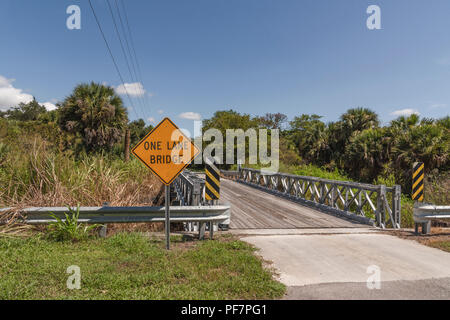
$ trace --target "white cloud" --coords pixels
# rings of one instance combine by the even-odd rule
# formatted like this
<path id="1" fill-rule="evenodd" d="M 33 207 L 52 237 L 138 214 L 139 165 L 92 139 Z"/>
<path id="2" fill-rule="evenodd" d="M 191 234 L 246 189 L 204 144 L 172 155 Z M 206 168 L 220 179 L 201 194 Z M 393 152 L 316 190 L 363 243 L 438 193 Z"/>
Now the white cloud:
<path id="1" fill-rule="evenodd" d="M 115 91 L 120 95 L 126 95 L 127 93 L 131 96 L 135 96 L 135 97 L 144 95 L 146 91 L 144 90 L 143 86 L 140 82 L 137 82 L 133 83 L 128 83 L 122 84 L 115 88 Z"/>
<path id="2" fill-rule="evenodd" d="M 404 109 L 397 110 L 391 113 L 391 115 L 398 116 L 409 116 L 413 114 L 415 114 L 420 115 L 420 114 L 417 110 L 408 108 Z"/>
<path id="3" fill-rule="evenodd" d="M 42 103 L 38 103 L 42 105 L 46 108 L 47 111 L 51 111 L 56 109 L 57 108 L 56 105 L 50 102 L 46 102 Z"/>
<path id="4" fill-rule="evenodd" d="M 22 89 L 15 88 L 12 84 L 16 79 L 8 79 L 0 75 L 0 110 L 4 111 L 18 106 L 21 103 L 28 103 L 33 100 L 33 96 L 30 94 L 24 93 Z M 49 102 L 43 102 L 45 103 L 38 102 L 39 104 L 44 106 L 48 111 L 54 110 L 57 108 L 55 104 L 57 100 L 52 98 Z"/>
<path id="5" fill-rule="evenodd" d="M 156 122 L 155 118 L 151 117 L 150 117 L 146 120 L 148 120 L 148 122 L 152 123 L 156 123 Z"/>
<path id="6" fill-rule="evenodd" d="M 161 109 L 157 111 L 159 113 L 157 114 L 161 114 L 160 115 L 164 113 L 164 110 Z"/>
<path id="7" fill-rule="evenodd" d="M 27 103 L 33 100 L 33 96 L 29 94 L 23 92 L 22 89 L 15 88 L 12 84 L 15 80 L 13 79 L 8 79 L 0 75 L 0 110 L 6 110 L 16 106 L 20 103 Z"/>
<path id="8" fill-rule="evenodd" d="M 184 112 L 179 115 L 179 117 L 183 119 L 194 120 L 201 120 L 201 115 L 199 113 L 191 112 Z"/>

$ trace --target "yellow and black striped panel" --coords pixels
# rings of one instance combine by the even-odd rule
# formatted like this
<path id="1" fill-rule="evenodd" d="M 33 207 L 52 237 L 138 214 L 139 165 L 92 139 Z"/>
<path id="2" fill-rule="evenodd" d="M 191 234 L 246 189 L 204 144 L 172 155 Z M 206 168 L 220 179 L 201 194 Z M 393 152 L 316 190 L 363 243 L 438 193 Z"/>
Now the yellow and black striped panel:
<path id="1" fill-rule="evenodd" d="M 208 200 L 216 200 L 220 198 L 220 174 L 219 170 L 215 167 L 208 164 L 206 164 L 205 167 L 206 178 L 205 189 L 205 199 Z"/>
<path id="2" fill-rule="evenodd" d="M 424 163 L 420 162 L 416 162 L 413 166 L 412 188 L 412 199 L 415 200 L 419 201 L 423 201 L 424 197 Z"/>

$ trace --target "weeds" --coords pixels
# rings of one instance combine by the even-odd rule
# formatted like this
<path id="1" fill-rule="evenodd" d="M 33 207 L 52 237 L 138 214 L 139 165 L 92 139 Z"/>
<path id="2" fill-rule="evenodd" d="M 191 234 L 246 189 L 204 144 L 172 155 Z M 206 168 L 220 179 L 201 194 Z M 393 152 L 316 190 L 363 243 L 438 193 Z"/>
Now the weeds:
<path id="1" fill-rule="evenodd" d="M 68 206 L 69 214 L 65 213 L 64 212 L 65 218 L 64 220 L 58 217 L 54 213 L 50 214 L 51 217 L 55 219 L 55 221 L 50 222 L 48 228 L 48 238 L 58 241 L 79 241 L 88 238 L 92 230 L 100 226 L 101 225 L 96 224 L 90 225 L 83 225 L 78 222 L 79 216 L 79 206 L 77 206 L 76 211 L 69 207 Z"/>
<path id="2" fill-rule="evenodd" d="M 20 150 L 11 150 L 5 154 L 2 153 L 2 162 L 0 169 L 0 206 L 62 206 L 68 203 L 81 203 L 87 206 L 101 206 L 105 201 L 114 206 L 153 205 L 154 199 L 162 187 L 161 183 L 143 166 L 135 159 L 125 162 L 117 158 L 105 158 L 94 155 L 84 156 L 78 159 L 68 154 L 54 151 L 47 142 L 36 136 L 32 142 L 26 145 L 27 152 Z"/>

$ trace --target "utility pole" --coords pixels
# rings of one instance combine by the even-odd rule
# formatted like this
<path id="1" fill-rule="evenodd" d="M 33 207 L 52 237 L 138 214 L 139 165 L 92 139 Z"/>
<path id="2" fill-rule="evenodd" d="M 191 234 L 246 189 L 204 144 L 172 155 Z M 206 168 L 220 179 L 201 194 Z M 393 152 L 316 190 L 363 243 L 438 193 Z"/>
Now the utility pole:
<path id="1" fill-rule="evenodd" d="M 125 135 L 124 148 L 125 163 L 126 162 L 128 162 L 130 157 L 130 129 L 127 127 Z"/>

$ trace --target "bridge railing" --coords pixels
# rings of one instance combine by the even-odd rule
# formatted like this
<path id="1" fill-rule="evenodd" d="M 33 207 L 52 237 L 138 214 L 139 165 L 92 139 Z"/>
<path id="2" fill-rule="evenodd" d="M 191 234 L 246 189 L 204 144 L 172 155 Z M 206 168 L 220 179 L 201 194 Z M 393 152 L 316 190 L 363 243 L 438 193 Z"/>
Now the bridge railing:
<path id="1" fill-rule="evenodd" d="M 182 206 L 201 205 L 205 203 L 203 194 L 204 196 L 205 181 L 197 176 L 197 175 L 187 170 L 185 170 L 177 177 L 174 184 L 177 194 L 177 198 Z"/>
<path id="2" fill-rule="evenodd" d="M 174 184 L 177 195 L 177 200 L 179 200 L 181 206 L 200 206 L 207 207 L 212 204 L 205 201 L 205 180 L 201 178 L 196 174 L 188 170 L 184 170 L 176 179 Z M 214 222 L 208 225 L 202 222 L 191 221 L 185 224 L 185 231 L 199 231 L 200 237 L 207 229 L 216 231 L 220 229 L 223 230 L 227 230 L 230 223 L 230 215 L 227 219 L 214 224 Z"/>
<path id="3" fill-rule="evenodd" d="M 255 169 L 241 168 L 241 171 L 222 171 L 223 176 L 295 201 L 365 223 L 384 228 L 388 227 L 395 228 L 400 228 L 401 214 L 400 206 L 401 196 L 401 187 L 397 185 L 393 187 L 388 187 L 384 185 L 375 185 L 343 181 L 325 179 L 314 177 L 280 173 L 272 173 Z"/>

